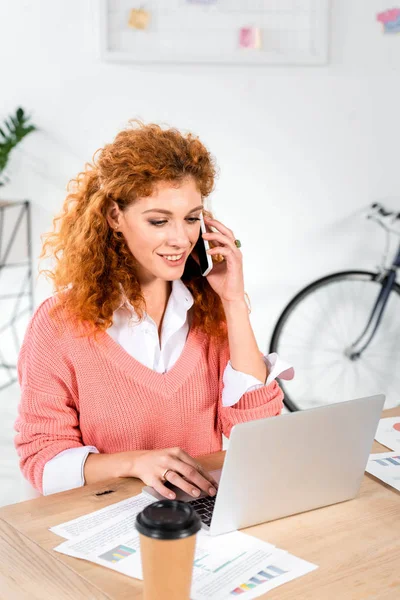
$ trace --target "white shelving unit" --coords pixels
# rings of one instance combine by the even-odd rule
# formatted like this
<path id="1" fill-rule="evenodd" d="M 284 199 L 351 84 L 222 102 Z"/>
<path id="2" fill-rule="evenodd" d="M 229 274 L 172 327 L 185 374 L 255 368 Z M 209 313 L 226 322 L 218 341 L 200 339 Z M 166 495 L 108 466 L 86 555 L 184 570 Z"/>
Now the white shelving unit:
<path id="1" fill-rule="evenodd" d="M 202 0 L 152 0 L 140 2 L 129 0 L 101 0 L 100 10 L 101 44 L 101 57 L 107 61 L 142 63 L 197 63 L 251 65 L 323 65 L 328 63 L 330 0 Z M 261 49 L 239 48 L 239 32 L 242 27 L 258 27 L 261 33 Z M 133 29 L 128 26 L 130 10 L 142 8 L 151 14 L 148 27 L 143 30 Z"/>

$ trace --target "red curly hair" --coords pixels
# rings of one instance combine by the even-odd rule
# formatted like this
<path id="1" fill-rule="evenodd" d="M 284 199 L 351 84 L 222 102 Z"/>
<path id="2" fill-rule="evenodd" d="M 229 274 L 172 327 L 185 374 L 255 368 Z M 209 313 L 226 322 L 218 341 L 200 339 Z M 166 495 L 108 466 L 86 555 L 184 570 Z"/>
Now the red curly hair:
<path id="1" fill-rule="evenodd" d="M 62 212 L 53 221 L 54 231 L 44 235 L 43 249 L 40 258 L 55 257 L 54 269 L 40 271 L 53 280 L 54 291 L 59 293 L 57 306 L 66 309 L 69 316 L 89 326 L 84 330 L 94 333 L 99 330 L 104 331 L 113 324 L 113 312 L 120 306 L 123 292 L 141 319 L 145 308 L 145 302 L 137 276 L 134 258 L 128 247 L 122 234 L 111 229 L 105 217 L 113 200 L 123 212 L 138 198 L 150 196 L 158 182 L 170 182 L 177 185 L 189 176 L 194 179 L 203 199 L 207 197 L 213 189 L 216 170 L 213 159 L 199 139 L 191 134 L 184 135 L 175 128 L 163 129 L 157 124 L 147 124 L 134 120 L 127 129 L 118 133 L 114 141 L 96 152 L 91 163 L 85 164 L 85 170 L 69 183 Z M 189 255 L 182 278 L 194 297 L 192 327 L 198 327 L 208 335 L 221 336 L 225 331 L 226 318 L 220 298 L 200 273 L 197 263 Z M 212 216 L 212 212 L 204 210 L 204 214 Z"/>

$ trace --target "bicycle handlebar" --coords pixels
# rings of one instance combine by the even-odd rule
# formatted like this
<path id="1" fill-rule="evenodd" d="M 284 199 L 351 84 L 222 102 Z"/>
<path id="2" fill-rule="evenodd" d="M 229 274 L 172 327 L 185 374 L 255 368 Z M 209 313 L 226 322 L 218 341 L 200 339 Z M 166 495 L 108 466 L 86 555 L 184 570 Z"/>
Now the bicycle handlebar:
<path id="1" fill-rule="evenodd" d="M 395 218 L 392 220 L 400 219 L 400 212 L 390 211 L 384 208 L 381 204 L 377 203 L 374 203 L 370 206 L 376 211 L 376 213 L 384 217 L 392 216 Z"/>

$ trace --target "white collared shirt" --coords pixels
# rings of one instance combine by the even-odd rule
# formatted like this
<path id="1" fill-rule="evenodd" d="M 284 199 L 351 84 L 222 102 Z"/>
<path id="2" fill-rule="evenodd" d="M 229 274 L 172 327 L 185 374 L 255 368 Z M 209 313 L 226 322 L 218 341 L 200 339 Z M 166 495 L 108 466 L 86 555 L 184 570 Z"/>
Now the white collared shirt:
<path id="1" fill-rule="evenodd" d="M 172 288 L 163 319 L 160 340 L 157 326 L 153 319 L 145 313 L 143 320 L 140 323 L 133 308 L 129 303 L 125 303 L 113 313 L 113 325 L 106 331 L 123 349 L 142 364 L 159 373 L 163 373 L 171 369 L 180 356 L 185 345 L 190 325 L 190 309 L 193 305 L 193 298 L 191 293 L 181 280 L 174 280 L 172 284 Z M 84 486 L 84 464 L 89 453 L 99 453 L 98 449 L 92 445 L 64 450 L 45 464 L 43 475 L 43 494 L 46 495 Z M 294 371 L 291 366 L 280 359 L 275 352 L 263 357 L 270 373 L 265 383 L 252 376 L 233 369 L 229 360 L 223 375 L 222 406 L 232 406 L 237 403 L 245 392 L 252 391 L 270 383 L 278 376 L 284 379 L 293 379 Z"/>

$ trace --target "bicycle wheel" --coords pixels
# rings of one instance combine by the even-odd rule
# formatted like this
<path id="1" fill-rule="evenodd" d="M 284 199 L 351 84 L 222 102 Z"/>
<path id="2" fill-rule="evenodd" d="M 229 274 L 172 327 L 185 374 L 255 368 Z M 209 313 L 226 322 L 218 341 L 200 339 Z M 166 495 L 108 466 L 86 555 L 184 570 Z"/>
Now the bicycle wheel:
<path id="1" fill-rule="evenodd" d="M 277 352 L 295 368 L 295 378 L 291 381 L 280 382 L 285 395 L 284 403 L 290 411 L 299 410 L 383 392 L 386 396 L 385 409 L 400 404 L 400 286 L 396 284 L 389 297 L 382 320 L 374 338 L 358 360 L 352 360 L 346 356 L 345 352 L 363 331 L 380 290 L 380 274 L 364 271 L 345 271 L 326 276 L 312 283 L 298 293 L 285 308 L 278 321 L 271 339 L 270 352 Z"/>

